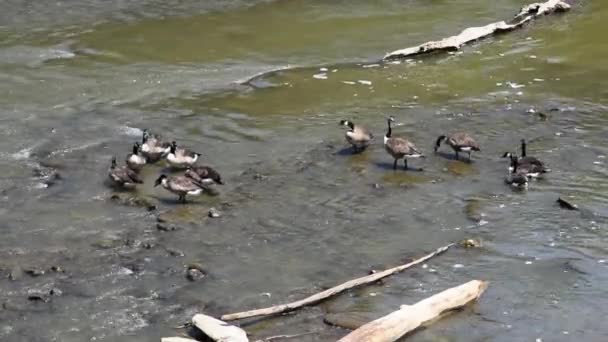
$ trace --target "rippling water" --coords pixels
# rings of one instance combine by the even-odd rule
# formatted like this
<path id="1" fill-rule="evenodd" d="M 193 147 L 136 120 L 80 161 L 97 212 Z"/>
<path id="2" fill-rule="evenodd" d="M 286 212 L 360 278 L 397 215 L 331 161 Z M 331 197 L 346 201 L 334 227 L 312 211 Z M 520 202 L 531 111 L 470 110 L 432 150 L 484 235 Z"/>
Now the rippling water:
<path id="1" fill-rule="evenodd" d="M 604 341 L 608 334 L 600 318 L 605 316 L 606 259 L 608 96 L 604 14 L 608 16 L 608 6 L 596 0 L 577 3 L 569 14 L 545 17 L 521 30 L 467 46 L 462 52 L 410 60 L 397 64 L 375 64 L 385 52 L 450 35 L 464 28 L 510 17 L 525 1 L 287 1 L 56 1 L 52 3 L 12 0 L 0 2 L 0 177 L 1 226 L 0 255 L 0 341 L 149 341 L 183 332 L 176 328 L 198 312 L 218 314 L 291 301 L 342 281 L 420 255 L 449 242 L 467 238 L 481 238 L 484 247 L 474 250 L 454 249 L 421 267 L 390 278 L 382 285 L 360 289 L 298 314 L 250 323 L 246 329 L 256 337 L 313 331 L 301 340 L 332 341 L 347 332 L 321 323 L 326 312 L 365 311 L 373 318 L 474 277 L 491 281 L 490 288 L 477 304 L 409 337 L 416 341 Z M 103 184 L 112 154 L 124 158 L 145 127 L 202 152 L 204 162 L 220 170 L 227 183 L 218 196 L 195 199 L 181 207 L 172 195 L 152 185 L 163 166 L 154 165 L 144 170 L 145 183 L 135 195 L 176 219 L 180 230 L 165 232 L 156 229 L 156 213 L 110 200 L 114 192 Z M 386 115 L 394 115 L 401 124 L 395 131 L 412 139 L 430 158 L 410 162 L 425 168 L 424 172 L 394 172 L 380 140 L 361 155 L 350 155 L 338 122 L 346 117 L 367 126 L 380 138 L 384 133 Z M 532 182 L 528 192 L 514 192 L 503 184 L 507 164 L 499 156 L 507 150 L 516 150 L 521 137 L 529 140 L 529 153 L 543 159 L 554 170 L 545 179 Z M 440 134 L 463 129 L 476 136 L 482 147 L 470 164 L 451 160 L 447 152 L 431 156 L 433 140 Z M 184 277 L 187 263 L 202 263 L 210 275 L 194 283 Z M 564 211 L 554 202 L 560 196 L 580 205 L 581 211 Z M 33 268 L 46 271 L 36 278 L 25 273 L 10 281 L 9 274 Z M 33 294 L 48 294 L 51 289 L 61 293 L 41 301 L 27 300 Z M 220 219 L 206 218 L 212 205 L 224 213 Z M 260 74 L 245 86 L 241 82 Z"/>

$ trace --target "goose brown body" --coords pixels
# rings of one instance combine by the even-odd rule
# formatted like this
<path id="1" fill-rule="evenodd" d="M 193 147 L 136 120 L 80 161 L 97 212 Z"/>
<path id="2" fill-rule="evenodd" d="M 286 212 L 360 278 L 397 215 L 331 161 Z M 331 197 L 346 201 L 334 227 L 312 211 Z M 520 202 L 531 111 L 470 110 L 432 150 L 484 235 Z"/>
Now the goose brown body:
<path id="1" fill-rule="evenodd" d="M 387 121 L 388 125 L 388 129 L 386 134 L 384 137 L 384 144 L 386 152 L 394 158 L 393 170 L 397 168 L 397 163 L 399 159 L 404 159 L 404 168 L 407 169 L 408 168 L 407 161 L 408 158 L 423 158 L 425 157 L 416 147 L 412 142 L 404 138 L 392 136 L 392 130 L 391 123 L 395 121 L 393 117 L 389 117 Z"/>
<path id="2" fill-rule="evenodd" d="M 201 184 L 206 185 L 214 183 L 219 184 L 224 184 L 222 180 L 221 175 L 214 169 L 210 167 L 206 166 L 195 166 L 190 168 L 185 172 L 185 176 L 188 177 Z"/>
<path id="3" fill-rule="evenodd" d="M 437 151 L 443 141 L 451 147 L 454 151 L 457 159 L 459 158 L 459 152 L 467 152 L 470 160 L 471 151 L 480 151 L 480 146 L 470 134 L 463 132 L 457 132 L 447 135 L 442 135 L 437 138 L 435 146 L 435 153 Z"/>
<path id="4" fill-rule="evenodd" d="M 128 167 L 124 166 L 118 167 L 116 164 L 116 157 L 113 156 L 111 166 L 109 172 L 109 178 L 114 185 L 122 187 L 129 188 L 135 187 L 136 184 L 142 184 L 143 182 L 136 172 Z"/>
<path id="5" fill-rule="evenodd" d="M 162 187 L 171 192 L 179 196 L 179 200 L 185 203 L 186 199 L 186 195 L 198 196 L 205 190 L 203 185 L 188 177 L 184 176 L 173 176 L 169 177 L 163 174 L 156 181 L 154 186 L 162 185 Z"/>
<path id="6" fill-rule="evenodd" d="M 372 133 L 364 127 L 359 125 L 355 125 L 352 121 L 346 120 L 341 120 L 340 124 L 349 127 L 345 133 L 345 138 L 347 142 L 351 144 L 356 151 L 361 151 L 368 147 L 374 137 Z"/>

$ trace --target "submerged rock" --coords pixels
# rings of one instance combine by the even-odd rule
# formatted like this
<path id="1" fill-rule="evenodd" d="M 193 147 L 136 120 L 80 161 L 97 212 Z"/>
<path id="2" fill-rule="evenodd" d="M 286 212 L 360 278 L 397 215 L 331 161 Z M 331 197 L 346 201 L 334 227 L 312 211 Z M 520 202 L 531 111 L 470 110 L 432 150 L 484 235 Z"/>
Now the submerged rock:
<path id="1" fill-rule="evenodd" d="M 157 210 L 157 205 L 147 198 L 136 196 L 125 194 L 113 194 L 109 199 L 113 201 L 122 205 L 128 206 L 145 208 L 146 210 L 150 211 Z"/>
<path id="2" fill-rule="evenodd" d="M 459 245 L 464 248 L 478 248 L 482 246 L 482 243 L 480 239 L 464 239 L 459 242 Z"/>
<path id="3" fill-rule="evenodd" d="M 186 276 L 187 279 L 191 281 L 195 281 L 199 280 L 203 278 L 207 275 L 207 273 L 201 263 L 192 263 L 187 265 Z"/>
<path id="4" fill-rule="evenodd" d="M 33 267 L 29 268 L 27 268 L 23 270 L 25 273 L 33 277 L 37 277 L 45 274 L 45 271 L 41 269 Z"/>
<path id="5" fill-rule="evenodd" d="M 352 311 L 354 312 L 331 313 L 325 315 L 323 321 L 327 324 L 353 330 L 358 328 L 374 319 L 372 318 L 370 313 L 364 312 Z"/>
<path id="6" fill-rule="evenodd" d="M 579 210 L 578 206 L 569 202 L 570 201 L 565 200 L 560 197 L 559 197 L 557 201 L 561 209 L 562 208 L 568 210 Z"/>
<path id="7" fill-rule="evenodd" d="M 170 232 L 171 231 L 175 231 L 179 229 L 179 227 L 173 224 L 166 223 L 162 223 L 158 222 L 156 228 L 160 231 Z"/>
<path id="8" fill-rule="evenodd" d="M 10 271 L 9 275 L 9 279 L 15 281 L 20 279 L 23 275 L 23 271 L 21 267 L 19 266 L 14 266 Z"/>
<path id="9" fill-rule="evenodd" d="M 221 212 L 216 209 L 212 207 L 213 208 L 210 208 L 208 212 L 208 216 L 211 218 L 217 218 L 221 217 Z"/>

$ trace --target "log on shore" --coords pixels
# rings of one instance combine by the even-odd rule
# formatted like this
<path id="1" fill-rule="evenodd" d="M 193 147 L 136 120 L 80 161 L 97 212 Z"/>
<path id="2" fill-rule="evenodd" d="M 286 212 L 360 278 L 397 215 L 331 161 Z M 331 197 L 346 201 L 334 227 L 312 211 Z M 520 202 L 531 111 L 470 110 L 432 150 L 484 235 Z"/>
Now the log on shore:
<path id="1" fill-rule="evenodd" d="M 161 338 L 161 342 L 198 342 L 198 341 L 193 339 L 181 337 L 163 337 L 165 338 Z"/>
<path id="2" fill-rule="evenodd" d="M 193 324 L 206 335 L 215 341 L 222 342 L 249 342 L 246 332 L 243 329 L 226 323 L 213 317 L 202 314 L 196 314 L 192 319 Z"/>
<path id="3" fill-rule="evenodd" d="M 438 317 L 444 312 L 458 308 L 478 299 L 487 287 L 487 282 L 478 280 L 474 280 L 456 287 L 451 288 L 418 302 L 413 305 L 404 305 L 398 310 L 378 319 L 368 323 L 355 330 L 338 341 L 339 342 L 356 342 L 360 341 L 373 342 L 390 342 L 395 341 L 403 336 L 419 327 L 425 323 Z"/>
<path id="4" fill-rule="evenodd" d="M 435 251 L 409 263 L 392 268 L 366 276 L 354 279 L 341 284 L 298 301 L 286 304 L 279 305 L 266 308 L 230 314 L 226 314 L 221 316 L 222 321 L 230 321 L 247 318 L 272 315 L 283 313 L 295 310 L 302 307 L 314 304 L 350 289 L 375 282 L 381 279 L 421 263 L 448 250 L 454 244 L 450 244 L 435 250 Z"/>
<path id="5" fill-rule="evenodd" d="M 454 36 L 448 37 L 438 41 L 430 41 L 417 46 L 405 48 L 388 53 L 382 60 L 391 60 L 400 59 L 417 55 L 441 51 L 452 51 L 460 49 L 463 45 L 492 35 L 509 31 L 522 27 L 526 23 L 540 16 L 556 12 L 563 12 L 570 9 L 570 5 L 561 0 L 549 0 L 542 3 L 534 3 L 523 7 L 517 15 L 509 22 L 502 21 L 496 22 L 480 27 L 471 27 L 464 30 L 459 34 Z"/>

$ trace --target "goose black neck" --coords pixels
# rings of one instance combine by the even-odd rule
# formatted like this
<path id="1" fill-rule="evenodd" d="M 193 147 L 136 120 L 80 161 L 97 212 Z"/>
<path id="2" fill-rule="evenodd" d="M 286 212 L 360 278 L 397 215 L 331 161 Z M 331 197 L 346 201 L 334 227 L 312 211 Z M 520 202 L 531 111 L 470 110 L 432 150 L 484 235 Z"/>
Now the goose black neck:
<path id="1" fill-rule="evenodd" d="M 521 153 L 522 157 L 526 157 L 526 144 L 525 140 L 522 139 L 521 142 Z"/>
<path id="2" fill-rule="evenodd" d="M 516 173 L 518 165 L 518 157 L 516 156 L 511 156 L 511 165 L 513 168 L 512 173 Z"/>
<path id="3" fill-rule="evenodd" d="M 441 142 L 446 139 L 446 136 L 444 135 L 440 135 L 437 139 L 435 145 L 435 150 L 437 150 L 440 146 Z"/>
<path id="4" fill-rule="evenodd" d="M 177 146 L 175 142 L 174 141 L 171 145 L 170 150 L 171 153 L 175 154 L 176 152 L 176 146 Z"/>
<path id="5" fill-rule="evenodd" d="M 387 138 L 390 138 L 392 133 L 391 120 L 389 120 L 391 119 L 387 120 L 388 125 L 388 129 L 386 135 Z"/>
<path id="6" fill-rule="evenodd" d="M 133 147 L 132 152 L 134 154 L 138 154 L 138 146 L 136 143 Z"/>

